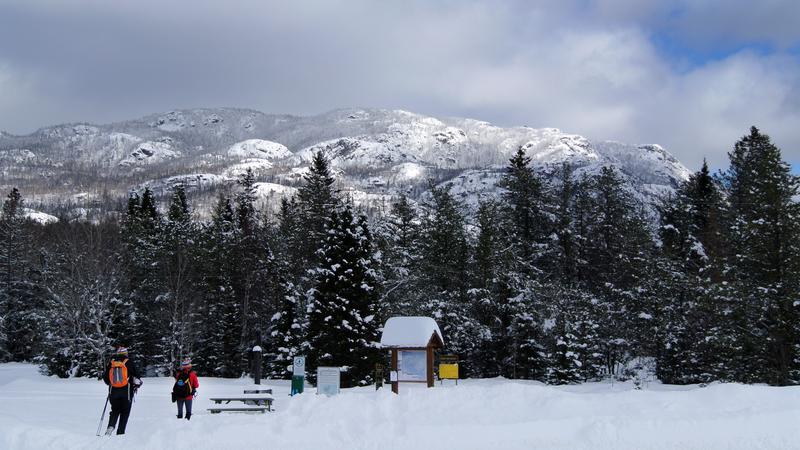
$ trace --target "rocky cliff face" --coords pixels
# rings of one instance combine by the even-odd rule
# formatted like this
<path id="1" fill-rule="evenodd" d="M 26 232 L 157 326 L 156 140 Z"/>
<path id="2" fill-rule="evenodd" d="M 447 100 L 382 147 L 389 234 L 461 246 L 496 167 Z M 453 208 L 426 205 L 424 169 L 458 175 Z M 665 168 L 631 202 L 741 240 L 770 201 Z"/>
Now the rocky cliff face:
<path id="1" fill-rule="evenodd" d="M 269 115 L 250 110 L 222 108 L 175 111 L 108 125 L 70 124 L 44 128 L 28 136 L 0 135 L 0 184 L 4 190 L 18 185 L 30 203 L 41 210 L 60 209 L 80 217 L 104 212 L 115 199 L 123 198 L 130 189 L 147 185 L 162 194 L 176 183 L 184 183 L 193 192 L 200 214 L 208 210 L 216 191 L 230 188 L 241 173 L 252 168 L 261 182 L 259 189 L 265 202 L 274 206 L 282 195 L 292 195 L 313 153 L 322 151 L 329 159 L 345 194 L 368 207 L 381 208 L 402 191 L 416 200 L 424 196 L 430 182 L 454 184 L 454 191 L 469 204 L 475 204 L 480 197 L 497 195 L 496 183 L 508 158 L 520 147 L 547 172 L 568 161 L 580 172 L 594 173 L 607 164 L 617 167 L 625 176 L 633 192 L 645 203 L 651 203 L 659 196 L 672 191 L 690 172 L 659 145 L 630 145 L 614 142 L 596 142 L 552 128 L 536 129 L 525 127 L 503 128 L 472 119 L 440 119 L 398 110 L 345 109 L 308 117 Z"/>

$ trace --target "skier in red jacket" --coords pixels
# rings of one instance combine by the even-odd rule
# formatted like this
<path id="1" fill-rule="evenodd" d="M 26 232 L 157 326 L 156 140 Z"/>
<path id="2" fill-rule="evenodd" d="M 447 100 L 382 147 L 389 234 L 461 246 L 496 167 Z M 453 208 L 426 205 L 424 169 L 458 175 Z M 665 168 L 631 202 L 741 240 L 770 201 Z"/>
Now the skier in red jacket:
<path id="1" fill-rule="evenodd" d="M 186 359 L 182 361 L 181 366 L 175 375 L 176 382 L 173 388 L 173 401 L 177 402 L 178 411 L 177 418 L 183 418 L 184 404 L 186 408 L 186 414 L 185 419 L 190 420 L 192 413 L 192 401 L 196 391 L 199 386 L 199 382 L 195 372 L 192 369 L 191 359 Z"/>

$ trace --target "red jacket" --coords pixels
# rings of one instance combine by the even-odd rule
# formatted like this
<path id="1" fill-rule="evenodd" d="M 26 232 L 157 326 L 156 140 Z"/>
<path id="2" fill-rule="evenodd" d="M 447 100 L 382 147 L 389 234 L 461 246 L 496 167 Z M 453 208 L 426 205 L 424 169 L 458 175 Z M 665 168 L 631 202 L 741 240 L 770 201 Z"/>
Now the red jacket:
<path id="1" fill-rule="evenodd" d="M 188 381 L 192 389 L 192 395 L 187 396 L 184 400 L 192 400 L 194 391 L 199 387 L 199 382 L 195 372 L 190 370 L 189 373 L 189 377 Z M 177 381 L 181 375 L 187 372 L 184 370 L 179 370 L 175 376 L 175 380 Z"/>

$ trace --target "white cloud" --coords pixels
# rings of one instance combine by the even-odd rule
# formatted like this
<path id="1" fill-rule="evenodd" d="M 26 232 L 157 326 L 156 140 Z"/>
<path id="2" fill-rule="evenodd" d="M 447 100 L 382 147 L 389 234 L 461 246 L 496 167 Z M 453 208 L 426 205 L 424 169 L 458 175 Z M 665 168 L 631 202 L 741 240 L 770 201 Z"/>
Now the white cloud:
<path id="1" fill-rule="evenodd" d="M 0 126 L 20 133 L 54 122 L 85 120 L 107 122 L 172 108 L 202 106 L 243 106 L 274 112 L 310 114 L 347 106 L 400 108 L 437 115 L 470 116 L 507 125 L 554 126 L 592 138 L 663 144 L 691 167 L 696 167 L 704 155 L 721 167 L 731 146 L 753 123 L 771 135 L 789 159 L 800 161 L 800 133 L 794 126 L 800 113 L 800 70 L 797 57 L 780 50 L 768 56 L 744 51 L 700 65 L 686 66 L 651 43 L 655 33 L 667 33 L 687 45 L 715 47 L 717 41 L 746 42 L 752 38 L 784 47 L 797 44 L 798 30 L 788 26 L 798 9 L 793 2 L 770 1 L 750 12 L 742 0 L 720 13 L 719 2 L 562 1 L 505 3 L 457 0 L 386 2 L 359 1 L 285 1 L 106 2 L 86 0 L 75 3 L 14 1 L 0 6 L 0 60 L 7 62 L 0 75 Z M 749 27 L 735 26 L 750 17 Z"/>

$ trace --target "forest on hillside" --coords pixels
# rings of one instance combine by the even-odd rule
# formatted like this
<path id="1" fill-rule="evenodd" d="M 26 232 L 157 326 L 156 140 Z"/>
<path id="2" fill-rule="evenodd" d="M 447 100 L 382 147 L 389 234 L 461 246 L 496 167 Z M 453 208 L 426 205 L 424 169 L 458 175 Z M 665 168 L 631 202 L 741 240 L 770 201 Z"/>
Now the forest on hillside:
<path id="1" fill-rule="evenodd" d="M 250 372 L 249 351 L 255 344 L 265 348 L 264 369 L 272 378 L 288 377 L 292 356 L 306 355 L 308 367 L 342 365 L 344 387 L 373 382 L 373 366 L 386 358 L 376 344 L 385 319 L 398 315 L 434 316 L 442 329 L 447 352 L 459 355 L 463 376 L 525 378 L 561 385 L 609 377 L 626 378 L 632 361 L 655 361 L 655 373 L 662 382 L 680 384 L 725 381 L 787 385 L 800 383 L 800 231 L 797 196 L 800 184 L 769 137 L 754 127 L 729 152 L 729 168 L 713 175 L 705 164 L 658 206 L 659 219 L 654 222 L 612 166 L 594 176 L 578 176 L 565 164 L 554 181 L 537 172 L 522 149 L 509 161 L 500 181 L 502 198 L 483 201 L 472 215 L 447 188 L 431 185 L 428 200 L 418 207 L 401 195 L 388 213 L 368 216 L 338 191 L 327 160 L 317 153 L 295 198 L 283 198 L 278 213 L 258 209 L 252 172 L 242 175 L 235 194 L 219 196 L 210 221 L 197 221 L 182 185 L 174 189 L 168 207 L 161 209 L 149 188 L 130 195 L 125 216 L 94 221 L 64 221 L 43 225 L 24 218 L 24 192 L 14 189 L 6 196 L 0 221 L 0 361 L 37 361 L 46 373 L 61 376 L 96 376 L 113 345 L 125 344 L 150 375 L 167 374 L 182 357 L 191 357 L 199 374 L 234 378 Z"/>

